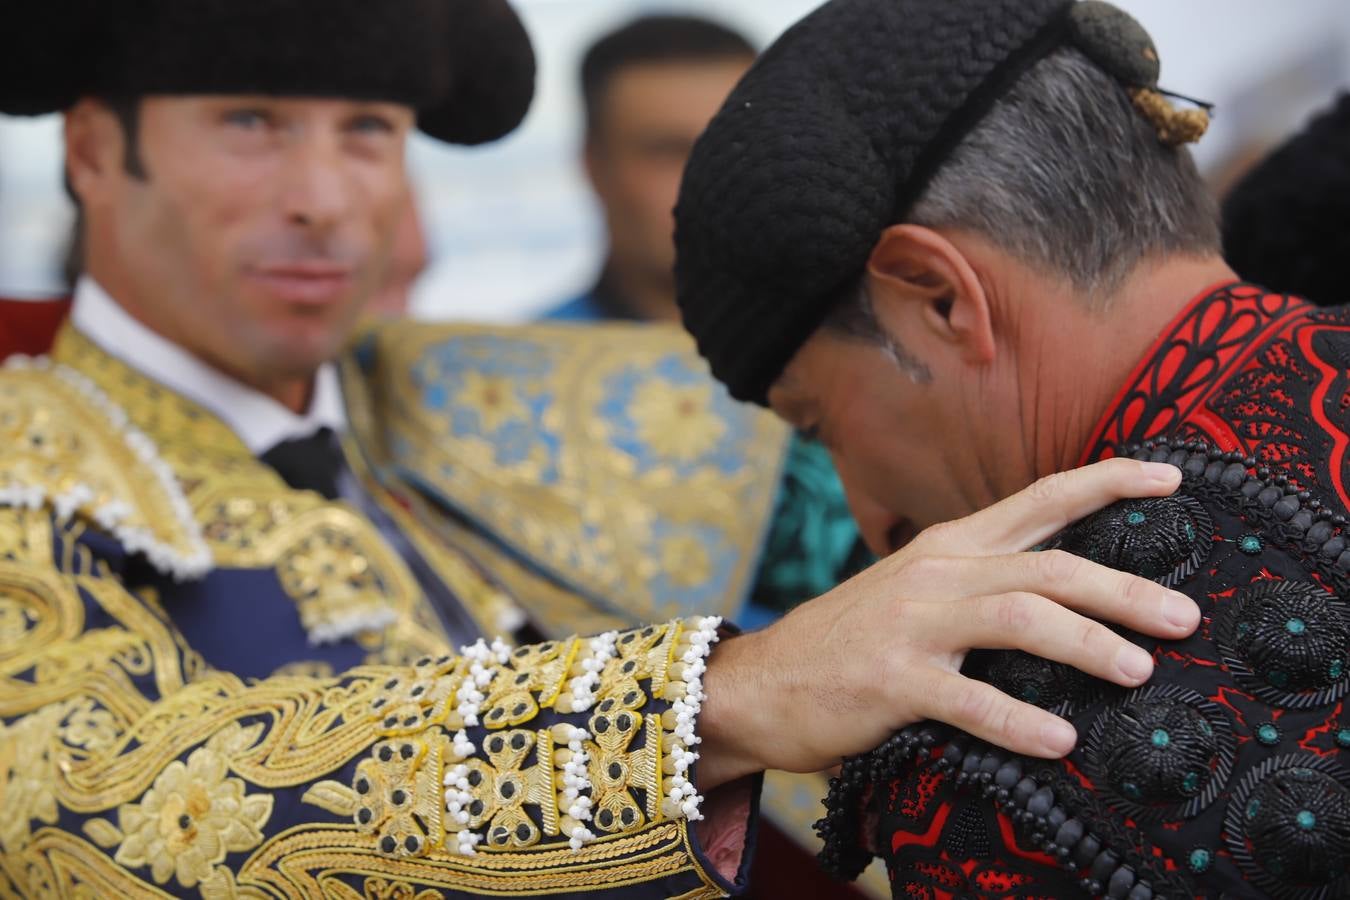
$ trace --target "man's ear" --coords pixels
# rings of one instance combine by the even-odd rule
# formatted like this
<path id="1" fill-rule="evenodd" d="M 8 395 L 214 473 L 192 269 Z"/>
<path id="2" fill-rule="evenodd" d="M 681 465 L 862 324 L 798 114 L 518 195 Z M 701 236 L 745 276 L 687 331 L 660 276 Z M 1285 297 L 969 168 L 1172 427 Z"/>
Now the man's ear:
<path id="1" fill-rule="evenodd" d="M 968 363 L 983 365 L 992 361 L 995 354 L 989 299 L 980 280 L 964 254 L 948 239 L 932 229 L 903 223 L 886 229 L 874 247 L 866 267 L 880 316 L 883 302 L 900 302 L 910 307 L 933 337 L 940 341 L 954 345 Z"/>
<path id="2" fill-rule="evenodd" d="M 103 102 L 86 97 L 78 102 L 66 112 L 64 119 L 65 160 L 67 177 L 72 190 L 85 208 L 96 206 L 108 196 L 113 185 L 125 177 L 125 156 L 127 149 L 127 137 L 113 112 Z"/>

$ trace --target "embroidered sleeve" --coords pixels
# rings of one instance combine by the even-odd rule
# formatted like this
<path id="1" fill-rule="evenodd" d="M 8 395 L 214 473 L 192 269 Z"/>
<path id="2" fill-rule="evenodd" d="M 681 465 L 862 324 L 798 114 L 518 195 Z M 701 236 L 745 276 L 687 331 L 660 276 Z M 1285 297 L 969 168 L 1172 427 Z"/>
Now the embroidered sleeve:
<path id="1" fill-rule="evenodd" d="M 696 859 L 688 831 L 701 802 L 690 781 L 705 659 L 716 637 L 717 619 L 684 620 L 638 630 L 516 648 L 485 642 L 407 666 L 368 666 L 331 679 L 289 675 L 248 682 L 205 666 L 169 624 L 152 592 L 133 595 L 77 549 L 60 567 L 38 561 L 53 546 L 51 516 L 39 511 L 0 510 L 0 803 L 0 894 L 82 896 L 200 895 L 351 898 L 583 893 L 612 889 L 619 896 L 720 896 L 725 888 Z"/>

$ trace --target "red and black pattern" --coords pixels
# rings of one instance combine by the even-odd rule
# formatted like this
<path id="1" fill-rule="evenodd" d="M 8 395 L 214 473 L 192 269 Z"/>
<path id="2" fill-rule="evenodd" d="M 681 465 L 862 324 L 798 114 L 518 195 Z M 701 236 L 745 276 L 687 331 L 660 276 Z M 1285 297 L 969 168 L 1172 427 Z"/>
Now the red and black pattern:
<path id="1" fill-rule="evenodd" d="M 1159 664 L 1151 684 L 1136 691 L 1045 692 L 1034 667 L 996 653 L 973 656 L 967 671 L 1017 693 L 1018 673 L 1029 673 L 1024 697 L 1046 696 L 1085 738 L 1069 759 L 1053 764 L 1017 757 L 937 726 L 915 726 L 867 757 L 846 764 L 827 804 L 825 862 L 847 877 L 872 853 L 887 860 L 896 898 L 1013 897 L 1209 898 L 1272 897 L 1282 900 L 1328 900 L 1350 896 L 1350 616 L 1350 540 L 1345 470 L 1350 430 L 1350 310 L 1316 308 L 1296 299 L 1234 284 L 1209 293 L 1177 320 L 1104 417 L 1085 461 L 1120 454 L 1173 463 L 1185 473 L 1181 492 L 1169 501 L 1127 501 L 1073 526 L 1058 541 L 1065 549 L 1170 583 L 1198 601 L 1204 616 L 1200 630 L 1184 642 L 1159 642 L 1136 636 Z"/>

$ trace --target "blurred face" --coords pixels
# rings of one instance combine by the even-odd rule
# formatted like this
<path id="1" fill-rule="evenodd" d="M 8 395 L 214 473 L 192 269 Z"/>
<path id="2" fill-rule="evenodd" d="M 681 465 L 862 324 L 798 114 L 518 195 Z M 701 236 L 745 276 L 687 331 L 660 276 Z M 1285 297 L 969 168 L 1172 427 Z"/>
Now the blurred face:
<path id="1" fill-rule="evenodd" d="M 214 366 L 254 386 L 308 376 L 338 353 L 383 276 L 399 219 L 407 208 L 403 149 L 415 119 L 412 109 L 390 103 L 238 96 L 206 97 L 150 97 L 141 102 L 136 139 L 145 177 L 125 171 L 126 135 L 107 109 L 93 100 L 80 103 L 66 119 L 70 179 L 84 206 L 87 223 L 89 273 L 142 322 Z"/>
<path id="2" fill-rule="evenodd" d="M 751 57 L 721 60 L 645 64 L 626 67 L 615 75 L 602 98 L 596 133 L 589 136 L 586 157 L 588 173 L 607 217 L 613 259 L 617 265 L 639 269 L 651 278 L 674 280 L 673 213 L 684 168 L 694 144 L 752 61 Z"/>

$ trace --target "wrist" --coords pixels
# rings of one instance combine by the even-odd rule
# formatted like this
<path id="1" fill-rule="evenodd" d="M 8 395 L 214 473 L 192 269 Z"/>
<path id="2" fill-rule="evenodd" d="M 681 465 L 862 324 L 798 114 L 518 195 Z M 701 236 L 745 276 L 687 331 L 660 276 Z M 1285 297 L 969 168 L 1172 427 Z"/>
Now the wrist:
<path id="1" fill-rule="evenodd" d="M 704 794 L 723 784 L 763 771 L 767 767 L 755 748 L 761 747 L 757 719 L 763 707 L 763 695 L 757 701 L 752 695 L 757 690 L 764 695 L 762 662 L 764 657 L 758 650 L 763 632 L 725 639 L 710 656 L 704 678 L 706 696 L 698 728 L 701 739 L 697 769 L 697 787 Z M 754 673 L 747 667 L 755 665 L 756 658 L 761 664 Z"/>

